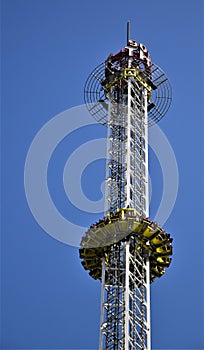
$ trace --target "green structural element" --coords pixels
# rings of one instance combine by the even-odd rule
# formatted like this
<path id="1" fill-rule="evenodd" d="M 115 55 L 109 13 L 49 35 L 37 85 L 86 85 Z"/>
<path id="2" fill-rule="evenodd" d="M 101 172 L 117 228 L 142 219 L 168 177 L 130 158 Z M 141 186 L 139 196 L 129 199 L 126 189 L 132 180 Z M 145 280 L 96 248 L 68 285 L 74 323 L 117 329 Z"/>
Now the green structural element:
<path id="1" fill-rule="evenodd" d="M 153 282 L 156 277 L 161 277 L 165 272 L 165 268 L 169 267 L 171 262 L 172 248 L 172 243 L 173 239 L 157 223 L 152 221 L 148 218 L 144 218 L 138 215 L 135 209 L 131 208 L 124 208 L 122 209 L 118 209 L 115 213 L 111 213 L 91 226 L 85 234 L 81 242 L 81 248 L 79 251 L 80 256 L 84 269 L 89 271 L 89 275 L 95 279 L 101 280 L 102 268 L 102 259 L 105 258 L 105 264 L 109 266 L 109 252 L 113 249 L 116 244 L 120 244 L 130 238 L 135 241 L 134 248 L 138 251 L 142 251 L 149 256 L 150 264 L 150 281 Z"/>

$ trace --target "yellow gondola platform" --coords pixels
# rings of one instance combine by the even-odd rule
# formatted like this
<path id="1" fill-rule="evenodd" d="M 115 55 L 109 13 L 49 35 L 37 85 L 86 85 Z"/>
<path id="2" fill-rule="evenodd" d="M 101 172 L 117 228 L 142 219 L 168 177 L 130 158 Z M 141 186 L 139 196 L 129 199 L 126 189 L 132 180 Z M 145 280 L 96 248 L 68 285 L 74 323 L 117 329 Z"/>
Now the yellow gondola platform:
<path id="1" fill-rule="evenodd" d="M 156 277 L 161 277 L 165 272 L 165 268 L 169 267 L 172 259 L 170 257 L 172 254 L 172 243 L 173 239 L 156 223 L 146 218 L 139 216 L 134 208 L 124 208 L 118 210 L 114 213 L 112 213 L 90 227 L 81 241 L 80 257 L 82 260 L 82 264 L 85 269 L 89 271 L 90 276 L 96 279 L 101 279 L 102 265 L 102 258 L 105 257 L 105 262 L 108 266 L 109 262 L 108 254 L 110 247 L 114 244 L 126 239 L 131 236 L 135 237 L 137 241 L 137 249 L 145 249 L 150 259 L 150 279 L 152 283 Z"/>

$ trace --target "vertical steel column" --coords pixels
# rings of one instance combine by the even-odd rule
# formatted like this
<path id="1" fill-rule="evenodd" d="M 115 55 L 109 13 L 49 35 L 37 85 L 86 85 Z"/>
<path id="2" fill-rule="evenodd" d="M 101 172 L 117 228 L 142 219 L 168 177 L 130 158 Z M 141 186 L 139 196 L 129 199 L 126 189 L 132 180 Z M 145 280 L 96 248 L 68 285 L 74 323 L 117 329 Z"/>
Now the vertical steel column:
<path id="1" fill-rule="evenodd" d="M 104 302 L 105 284 L 105 259 L 103 256 L 102 263 L 102 268 L 101 285 L 101 303 L 100 324 L 100 330 L 99 345 L 99 349 L 103 349 L 103 331 L 102 327 L 104 318 Z"/>
<path id="2" fill-rule="evenodd" d="M 145 206 L 144 210 L 146 218 L 147 217 L 149 217 L 149 186 L 148 175 L 149 177 L 148 170 L 148 123 L 147 102 L 147 98 L 148 98 L 146 89 L 144 91 L 144 137 L 145 141 L 144 154 L 144 160 L 145 182 Z M 151 325 L 150 298 L 150 265 L 149 256 L 147 256 L 146 259 L 146 292 L 147 314 L 147 349 L 151 349 Z"/>
<path id="3" fill-rule="evenodd" d="M 126 160 L 127 164 L 126 177 L 126 184 L 127 182 L 126 189 L 126 208 L 129 204 L 129 206 L 134 207 L 132 204 L 131 191 L 131 187 L 130 183 L 131 177 L 131 162 L 132 158 L 131 139 L 131 98 L 132 84 L 130 78 L 129 78 L 127 83 L 128 85 L 127 107 L 127 118 L 126 116 L 127 121 L 126 132 L 127 136 L 126 151 L 127 156 Z M 128 68 L 132 67 L 131 66 L 131 59 L 132 51 L 130 48 L 129 51 Z"/>
<path id="4" fill-rule="evenodd" d="M 129 250 L 130 246 L 130 242 L 128 240 L 125 245 L 125 321 L 124 319 L 125 327 L 125 349 L 129 349 L 129 335 L 130 317 L 130 306 L 129 308 L 130 302 L 130 290 L 129 279 L 130 267 L 129 269 L 130 261 L 130 254 Z"/>

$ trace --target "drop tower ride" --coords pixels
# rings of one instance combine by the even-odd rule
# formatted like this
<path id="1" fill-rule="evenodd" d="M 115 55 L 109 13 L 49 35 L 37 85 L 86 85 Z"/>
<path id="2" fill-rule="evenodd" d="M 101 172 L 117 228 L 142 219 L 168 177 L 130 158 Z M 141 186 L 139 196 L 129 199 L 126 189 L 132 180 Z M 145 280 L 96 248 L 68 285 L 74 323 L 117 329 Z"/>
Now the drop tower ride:
<path id="1" fill-rule="evenodd" d="M 80 258 L 85 269 L 89 271 L 90 276 L 101 281 L 101 302 L 99 350 L 135 350 L 151 349 L 150 312 L 150 284 L 157 278 L 161 277 L 171 262 L 172 248 L 172 238 L 155 222 L 149 219 L 148 155 L 148 127 L 159 121 L 166 113 L 171 103 L 171 87 L 167 77 L 163 71 L 151 61 L 149 53 L 145 45 L 130 39 L 130 25 L 128 21 L 127 32 L 127 44 L 122 50 L 115 54 L 110 54 L 104 63 L 95 68 L 88 78 L 85 87 L 85 102 L 89 111 L 99 123 L 107 126 L 107 149 L 106 172 L 105 204 L 104 217 L 90 226 L 81 241 Z"/>

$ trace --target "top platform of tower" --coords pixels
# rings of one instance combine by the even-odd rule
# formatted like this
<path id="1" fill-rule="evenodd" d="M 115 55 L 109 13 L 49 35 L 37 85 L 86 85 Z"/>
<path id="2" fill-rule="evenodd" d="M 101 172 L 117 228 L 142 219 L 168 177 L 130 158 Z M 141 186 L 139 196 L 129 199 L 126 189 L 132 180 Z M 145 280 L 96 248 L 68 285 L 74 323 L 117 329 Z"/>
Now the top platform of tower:
<path id="1" fill-rule="evenodd" d="M 142 93 L 147 95 L 147 102 L 148 124 L 150 126 L 156 123 L 164 117 L 170 106 L 172 98 L 172 92 L 170 83 L 165 73 L 155 64 L 151 62 L 149 53 L 145 45 L 129 39 L 129 33 L 127 36 L 127 45 L 115 54 L 110 54 L 107 59 L 93 70 L 86 81 L 84 91 L 84 97 L 86 105 L 91 115 L 100 123 L 104 125 L 108 125 L 108 105 L 111 103 L 126 106 L 127 96 L 127 85 L 131 83 L 132 89 L 136 89 Z M 116 96 L 120 96 L 120 99 L 116 98 Z"/>

